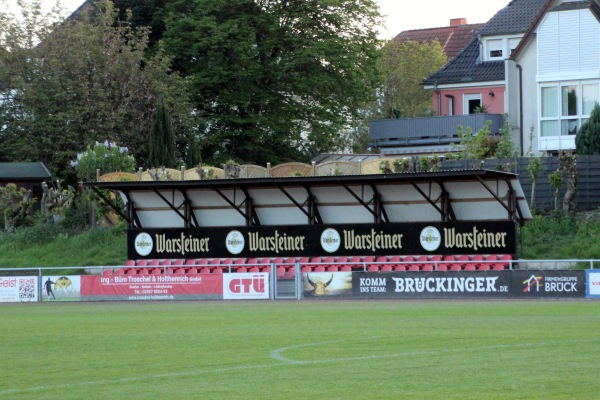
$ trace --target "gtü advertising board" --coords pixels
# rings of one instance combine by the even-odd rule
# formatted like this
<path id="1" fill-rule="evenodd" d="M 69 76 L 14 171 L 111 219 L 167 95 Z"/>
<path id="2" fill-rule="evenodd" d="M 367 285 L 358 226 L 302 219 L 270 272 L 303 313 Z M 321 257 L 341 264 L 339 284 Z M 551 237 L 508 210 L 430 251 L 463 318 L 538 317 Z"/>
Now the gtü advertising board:
<path id="1" fill-rule="evenodd" d="M 223 283 L 223 299 L 251 300 L 258 299 L 270 299 L 269 284 L 269 273 L 236 273 L 234 274 L 224 274 Z"/>

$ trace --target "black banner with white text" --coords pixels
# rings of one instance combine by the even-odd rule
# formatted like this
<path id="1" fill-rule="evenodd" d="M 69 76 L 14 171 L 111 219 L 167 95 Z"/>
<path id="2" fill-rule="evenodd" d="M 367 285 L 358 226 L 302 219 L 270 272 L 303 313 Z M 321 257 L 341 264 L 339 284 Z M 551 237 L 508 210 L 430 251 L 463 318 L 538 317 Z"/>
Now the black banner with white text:
<path id="1" fill-rule="evenodd" d="M 179 229 L 134 229 L 128 231 L 128 258 L 133 259 L 156 259 L 266 257 L 339 256 L 395 255 L 498 254 L 516 254 L 516 223 L 509 221 L 482 221 L 477 222 L 427 223 L 350 224 L 344 225 L 311 225 L 240 227 L 222 227 Z"/>

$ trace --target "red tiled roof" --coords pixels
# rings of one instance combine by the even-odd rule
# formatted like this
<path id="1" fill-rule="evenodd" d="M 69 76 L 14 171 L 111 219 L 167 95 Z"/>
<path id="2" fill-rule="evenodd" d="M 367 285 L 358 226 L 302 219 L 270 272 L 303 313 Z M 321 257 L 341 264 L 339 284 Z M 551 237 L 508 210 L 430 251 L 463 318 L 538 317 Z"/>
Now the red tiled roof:
<path id="1" fill-rule="evenodd" d="M 443 50 L 449 59 L 453 58 L 457 54 L 466 46 L 476 33 L 479 28 L 484 24 L 464 24 L 462 25 L 450 26 L 446 27 L 411 30 L 404 31 L 397 35 L 393 40 L 403 41 L 410 40 L 416 41 L 422 43 L 426 42 L 430 43 L 437 39 L 441 45 Z"/>

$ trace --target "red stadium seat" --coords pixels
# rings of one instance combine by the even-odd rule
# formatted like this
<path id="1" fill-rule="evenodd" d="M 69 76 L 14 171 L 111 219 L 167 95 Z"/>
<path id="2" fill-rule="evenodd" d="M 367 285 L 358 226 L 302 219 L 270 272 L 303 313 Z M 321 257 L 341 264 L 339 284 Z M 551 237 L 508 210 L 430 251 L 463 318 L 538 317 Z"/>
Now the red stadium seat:
<path id="1" fill-rule="evenodd" d="M 439 255 L 435 255 L 431 257 L 429 261 L 432 263 L 434 270 L 439 270 L 439 266 L 441 261 L 442 261 L 442 257 Z"/>
<path id="2" fill-rule="evenodd" d="M 150 260 L 147 265 L 150 266 L 156 266 L 160 265 L 160 260 L 154 259 L 156 260 Z"/>
<path id="3" fill-rule="evenodd" d="M 136 265 L 136 261 L 134 260 L 127 260 L 125 264 L 125 266 L 134 266 Z"/>
<path id="4" fill-rule="evenodd" d="M 382 266 L 380 270 L 382 272 L 389 272 L 393 271 L 393 268 L 391 264 L 386 264 Z"/>
<path id="5" fill-rule="evenodd" d="M 277 278 L 283 278 L 286 274 L 286 268 L 283 266 L 278 266 L 276 269 L 276 274 Z"/>
<path id="6" fill-rule="evenodd" d="M 210 268 L 206 267 L 204 267 L 200 269 L 200 273 L 203 274 L 209 274 L 210 272 Z"/>
<path id="7" fill-rule="evenodd" d="M 185 260 L 183 259 L 177 259 L 173 260 L 171 265 L 176 266 L 181 266 L 185 264 Z"/>
<path id="8" fill-rule="evenodd" d="M 171 266 L 173 262 L 173 260 L 169 259 L 164 259 L 166 260 L 162 260 L 160 263 L 161 266 Z"/>
<path id="9" fill-rule="evenodd" d="M 246 262 L 246 265 L 251 265 L 258 264 L 258 259 L 256 258 L 248 258 Z"/>
<path id="10" fill-rule="evenodd" d="M 220 265 L 227 266 L 225 267 L 229 267 L 233 265 L 234 265 L 234 263 L 233 259 L 229 258 L 227 258 L 222 260 L 221 259 Z"/>
<path id="11" fill-rule="evenodd" d="M 103 270 L 102 276 L 103 275 L 113 275 L 113 270 L 111 269 L 107 269 Z"/>
<path id="12" fill-rule="evenodd" d="M 147 260 L 139 260 L 136 262 L 136 266 L 147 266 L 148 264 Z"/>
<path id="13" fill-rule="evenodd" d="M 507 261 L 509 261 L 513 259 L 512 255 L 508 254 L 505 254 L 500 257 L 500 260 Z M 501 264 L 503 268 L 504 269 L 508 269 L 510 268 L 510 264 L 509 262 L 505 262 Z"/>
<path id="14" fill-rule="evenodd" d="M 194 259 L 189 259 L 185 261 L 185 265 L 197 265 L 197 261 Z"/>
<path id="15" fill-rule="evenodd" d="M 414 261 L 414 257 L 412 256 L 406 256 L 402 259 L 402 263 L 397 265 L 395 269 L 397 271 L 406 271 L 409 267 L 412 264 L 408 264 Z"/>
<path id="16" fill-rule="evenodd" d="M 367 272 L 379 272 L 380 268 L 379 265 L 375 264 L 371 264 L 367 266 Z"/>
<path id="17" fill-rule="evenodd" d="M 145 268 L 142 268 L 138 270 L 138 274 L 141 275 L 147 275 L 149 274 L 149 270 Z"/>

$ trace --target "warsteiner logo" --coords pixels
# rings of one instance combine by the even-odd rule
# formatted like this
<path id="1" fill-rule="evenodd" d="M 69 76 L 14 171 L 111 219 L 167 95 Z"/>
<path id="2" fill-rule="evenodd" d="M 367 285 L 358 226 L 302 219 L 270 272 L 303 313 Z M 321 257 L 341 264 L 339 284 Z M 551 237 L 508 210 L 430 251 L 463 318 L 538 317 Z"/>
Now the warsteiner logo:
<path id="1" fill-rule="evenodd" d="M 245 241 L 244 237 L 241 232 L 236 230 L 229 232 L 226 238 L 226 247 L 228 251 L 232 254 L 236 255 L 241 253 L 245 246 Z"/>
<path id="2" fill-rule="evenodd" d="M 332 228 L 328 228 L 323 231 L 320 239 L 322 248 L 329 253 L 333 253 L 338 250 L 341 244 L 341 239 L 340 235 L 337 230 Z"/>
<path id="3" fill-rule="evenodd" d="M 146 256 L 152 252 L 153 248 L 153 241 L 151 236 L 147 233 L 143 232 L 136 236 L 134 244 L 136 252 L 141 256 Z"/>
<path id="4" fill-rule="evenodd" d="M 429 226 L 424 228 L 421 232 L 419 237 L 421 245 L 425 250 L 430 251 L 434 251 L 438 249 L 441 243 L 441 235 L 438 229 L 432 226 Z"/>

